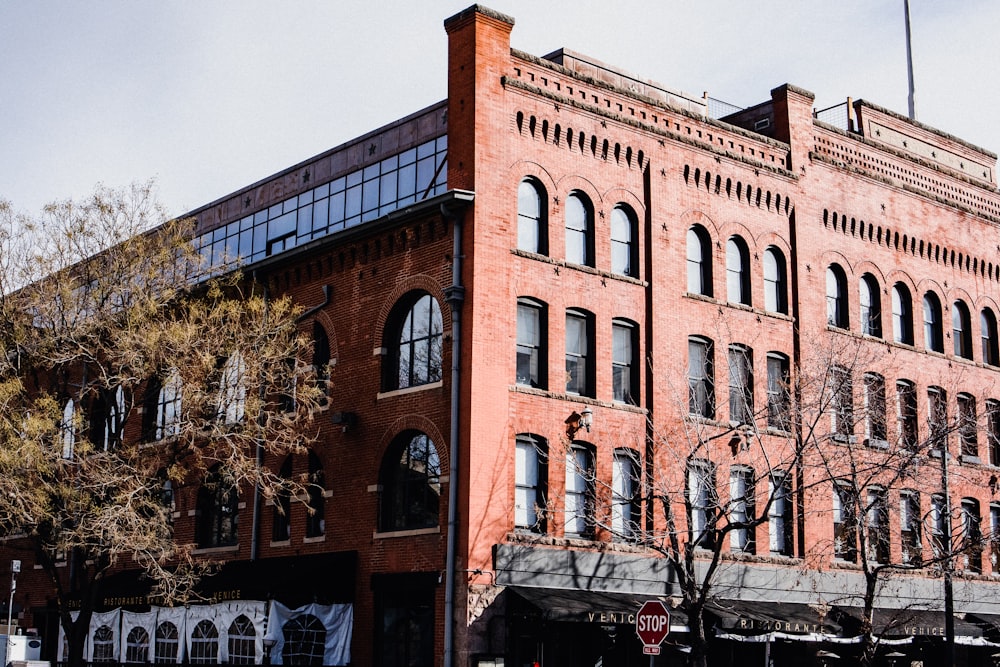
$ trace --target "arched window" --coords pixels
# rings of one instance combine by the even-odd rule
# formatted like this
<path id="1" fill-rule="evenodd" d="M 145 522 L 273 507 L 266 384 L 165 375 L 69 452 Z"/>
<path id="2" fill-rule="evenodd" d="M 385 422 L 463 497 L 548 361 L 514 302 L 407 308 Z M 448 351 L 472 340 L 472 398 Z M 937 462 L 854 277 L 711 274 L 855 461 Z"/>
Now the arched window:
<path id="1" fill-rule="evenodd" d="M 329 337 L 324 327 L 318 322 L 313 322 L 313 351 L 312 364 L 315 380 L 322 395 L 322 400 L 324 404 L 329 392 L 330 366 L 331 354 Z"/>
<path id="2" fill-rule="evenodd" d="M 64 406 L 62 417 L 60 423 L 62 450 L 62 458 L 69 459 L 73 457 L 76 437 L 75 410 L 75 404 L 73 400 L 69 399 Z"/>
<path id="3" fill-rule="evenodd" d="M 784 314 L 788 314 L 786 265 L 783 253 L 777 248 L 772 246 L 765 249 L 763 262 L 764 278 L 765 302 L 764 306 L 766 311 Z"/>
<path id="4" fill-rule="evenodd" d="M 952 320 L 954 352 L 955 356 L 971 359 L 973 354 L 972 349 L 971 319 L 969 309 L 963 301 L 958 300 L 953 303 L 952 310 Z"/>
<path id="5" fill-rule="evenodd" d="M 108 625 L 101 625 L 94 633 L 92 640 L 92 663 L 110 663 L 116 660 L 115 641 L 115 634 Z"/>
<path id="6" fill-rule="evenodd" d="M 982 360 L 984 364 L 995 366 L 1000 366 L 1000 348 L 998 348 L 998 330 L 996 317 L 990 308 L 985 308 L 981 311 L 980 324 L 981 330 Z"/>
<path id="7" fill-rule="evenodd" d="M 284 542 L 290 540 L 291 495 L 286 489 L 279 489 L 275 494 L 273 499 L 272 542 Z M 292 456 L 287 456 L 278 474 L 281 480 L 292 480 Z"/>
<path id="8" fill-rule="evenodd" d="M 832 264 L 827 268 L 826 277 L 827 319 L 828 325 L 843 329 L 849 328 L 847 289 L 846 275 L 841 267 L 836 264 Z"/>
<path id="9" fill-rule="evenodd" d="M 927 292 L 923 298 L 923 309 L 925 345 L 926 349 L 938 352 L 944 352 L 943 344 L 942 317 L 941 305 L 937 295 L 932 292 Z"/>
<path id="10" fill-rule="evenodd" d="M 388 362 L 385 366 L 384 388 L 388 390 L 401 389 L 437 382 L 442 379 L 442 345 L 443 327 L 441 313 L 437 300 L 426 292 L 419 291 L 408 294 L 393 308 L 386 331 L 386 347 L 388 351 Z"/>
<path id="11" fill-rule="evenodd" d="M 687 289 L 689 293 L 712 297 L 712 284 L 711 241 L 707 231 L 702 227 L 697 225 L 687 231 Z"/>
<path id="12" fill-rule="evenodd" d="M 895 342 L 909 345 L 913 345 L 913 324 L 912 299 L 908 289 L 903 283 L 896 283 L 892 288 L 893 335 Z"/>
<path id="13" fill-rule="evenodd" d="M 156 629 L 154 651 L 154 662 L 157 664 L 176 664 L 178 658 L 179 640 L 177 627 L 173 623 L 164 621 L 158 624 Z"/>
<path id="14" fill-rule="evenodd" d="M 612 537 L 617 541 L 633 541 L 639 537 L 641 515 L 640 510 L 641 484 L 639 456 L 636 450 L 621 448 L 614 451 L 612 475 L 612 493 L 611 526 Z"/>
<path id="15" fill-rule="evenodd" d="M 126 638 L 126 644 L 125 663 L 140 664 L 144 664 L 149 662 L 149 635 L 146 629 L 142 627 L 133 627 L 129 632 Z"/>
<path id="16" fill-rule="evenodd" d="M 310 613 L 293 618 L 282 626 L 283 643 L 282 650 L 282 664 L 290 665 L 319 666 L 323 665 L 327 631 L 322 622 L 315 616 Z"/>
<path id="17" fill-rule="evenodd" d="M 567 452 L 565 472 L 565 508 L 564 529 L 567 536 L 592 537 L 595 517 L 595 460 L 593 448 L 586 443 L 574 442 Z"/>
<path id="18" fill-rule="evenodd" d="M 309 505 L 306 522 L 306 537 L 311 538 L 325 536 L 325 476 L 322 464 L 315 452 L 310 451 L 308 456 L 309 472 L 309 485 L 307 491 Z"/>
<path id="19" fill-rule="evenodd" d="M 529 434 L 519 434 L 516 439 L 515 466 L 515 488 L 514 521 L 516 530 L 540 533 L 546 533 L 547 484 L 548 478 L 548 452 L 546 442 L 542 438 Z"/>
<path id="20" fill-rule="evenodd" d="M 587 266 L 593 266 L 593 219 L 592 208 L 589 202 L 582 193 L 574 192 L 567 196 L 565 201 L 566 261 L 575 264 Z"/>
<path id="21" fill-rule="evenodd" d="M 726 260 L 727 276 L 727 300 L 732 303 L 751 305 L 751 295 L 749 261 L 749 252 L 743 239 L 738 236 L 732 236 L 727 242 Z"/>
<path id="22" fill-rule="evenodd" d="M 866 273 L 862 277 L 859 283 L 860 324 L 862 333 L 871 336 L 882 337 L 880 292 L 878 283 L 873 275 Z"/>
<path id="23" fill-rule="evenodd" d="M 439 525 L 439 509 L 441 493 L 441 470 L 439 457 L 434 442 L 425 434 L 414 431 L 407 431 L 398 436 L 387 450 L 380 475 L 382 488 L 380 526 L 381 531 L 391 531 L 427 528 Z"/>
<path id="24" fill-rule="evenodd" d="M 618 274 L 633 277 L 638 276 L 638 227 L 635 214 L 631 209 L 623 204 L 618 204 L 611 212 L 611 272 Z"/>
<path id="25" fill-rule="evenodd" d="M 158 440 L 174 437 L 179 434 L 181 425 L 182 393 L 182 385 L 180 375 L 177 369 L 168 369 L 162 375 L 150 380 L 146 396 L 145 429 L 148 438 Z"/>
<path id="26" fill-rule="evenodd" d="M 517 304 L 516 363 L 516 384 L 546 389 L 547 383 L 546 370 L 547 366 L 546 345 L 546 312 L 543 304 L 533 299 L 519 298 Z"/>
<path id="27" fill-rule="evenodd" d="M 531 179 L 525 179 L 520 182 L 518 190 L 518 223 L 517 227 L 518 237 L 517 247 L 521 250 L 542 254 L 547 254 L 546 196 L 542 187 L 538 182 Z"/>
<path id="28" fill-rule="evenodd" d="M 90 440 L 95 447 L 106 451 L 113 450 L 120 444 L 125 415 L 125 401 L 124 390 L 120 385 L 111 390 L 102 390 L 95 401 L 91 412 L 90 429 Z"/>
<path id="29" fill-rule="evenodd" d="M 207 476 L 198 493 L 197 540 L 199 548 L 207 548 L 236 545 L 238 540 L 238 491 L 230 475 L 217 464 Z"/>
<path id="30" fill-rule="evenodd" d="M 237 351 L 228 358 L 223 366 L 220 379 L 217 414 L 217 418 L 226 424 L 236 424 L 242 422 L 245 414 L 246 402 L 246 365 L 241 353 Z"/>
<path id="31" fill-rule="evenodd" d="M 231 624 L 228 630 L 228 664 L 256 664 L 256 638 L 257 634 L 252 622 L 246 615 L 240 614 Z"/>
<path id="32" fill-rule="evenodd" d="M 212 621 L 202 620 L 194 628 L 191 635 L 189 660 L 191 664 L 218 664 L 219 639 L 218 630 Z"/>
<path id="33" fill-rule="evenodd" d="M 565 349 L 566 393 L 571 394 L 594 397 L 594 352 L 593 315 L 583 310 L 569 309 L 566 313 L 566 342 Z"/>

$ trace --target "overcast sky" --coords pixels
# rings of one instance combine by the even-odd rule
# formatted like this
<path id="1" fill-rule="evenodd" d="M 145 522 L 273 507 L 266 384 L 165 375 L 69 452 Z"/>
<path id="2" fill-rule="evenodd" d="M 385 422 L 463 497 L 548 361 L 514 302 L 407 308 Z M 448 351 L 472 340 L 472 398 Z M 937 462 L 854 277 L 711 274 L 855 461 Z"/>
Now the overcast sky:
<path id="1" fill-rule="evenodd" d="M 86 195 L 99 181 L 114 187 L 154 177 L 167 210 L 176 216 L 446 97 L 446 42 L 443 20 L 471 4 L 471 0 L 184 1 L 68 0 L 39 2 L 0 0 L 0 196 L 22 211 L 36 212 L 48 201 Z M 769 90 L 786 82 L 814 91 L 818 109 L 860 97 L 903 114 L 908 111 L 903 0 L 573 0 L 489 0 L 486 5 L 516 18 L 511 46 L 539 56 L 564 46 L 681 91 L 747 106 L 769 99 Z M 918 120 L 995 152 L 1000 151 L 1000 3 L 995 0 L 910 0 Z"/>

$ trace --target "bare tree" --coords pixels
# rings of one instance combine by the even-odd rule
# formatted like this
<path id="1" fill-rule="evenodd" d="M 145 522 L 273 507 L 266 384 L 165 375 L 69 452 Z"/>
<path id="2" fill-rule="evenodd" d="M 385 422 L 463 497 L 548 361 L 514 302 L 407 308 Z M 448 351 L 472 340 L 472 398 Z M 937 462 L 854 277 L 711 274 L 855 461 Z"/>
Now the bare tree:
<path id="1" fill-rule="evenodd" d="M 184 600 L 211 566 L 173 537 L 172 500 L 174 489 L 210 478 L 235 493 L 256 487 L 264 494 L 285 493 L 298 498 L 301 484 L 281 479 L 262 466 L 263 455 L 304 451 L 313 439 L 310 414 L 320 397 L 313 382 L 300 382 L 290 403 L 289 377 L 301 377 L 289 363 L 303 357 L 305 342 L 298 333 L 293 305 L 286 299 L 269 299 L 262 289 L 234 272 L 206 280 L 200 257 L 190 243 L 191 221 L 165 219 L 149 183 L 116 190 L 101 187 L 85 201 L 52 203 L 37 219 L 16 213 L 8 203 L 0 203 L 0 530 L 11 547 L 29 551 L 51 579 L 59 602 L 61 624 L 68 639 L 70 664 L 81 664 L 91 615 L 100 599 L 103 581 L 117 567 L 141 567 L 155 584 L 154 593 L 166 602 Z M 79 604 L 75 621 L 69 612 L 71 599 Z"/>

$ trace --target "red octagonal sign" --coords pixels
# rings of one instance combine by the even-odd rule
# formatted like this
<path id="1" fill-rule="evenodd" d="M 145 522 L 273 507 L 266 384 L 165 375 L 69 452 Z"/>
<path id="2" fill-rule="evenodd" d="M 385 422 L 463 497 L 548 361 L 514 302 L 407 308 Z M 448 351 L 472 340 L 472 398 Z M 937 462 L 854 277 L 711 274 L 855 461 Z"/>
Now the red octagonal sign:
<path id="1" fill-rule="evenodd" d="M 643 644 L 645 654 L 659 654 L 659 646 L 668 634 L 669 628 L 669 612 L 664 604 L 658 600 L 647 600 L 642 606 L 636 615 L 636 632 Z"/>

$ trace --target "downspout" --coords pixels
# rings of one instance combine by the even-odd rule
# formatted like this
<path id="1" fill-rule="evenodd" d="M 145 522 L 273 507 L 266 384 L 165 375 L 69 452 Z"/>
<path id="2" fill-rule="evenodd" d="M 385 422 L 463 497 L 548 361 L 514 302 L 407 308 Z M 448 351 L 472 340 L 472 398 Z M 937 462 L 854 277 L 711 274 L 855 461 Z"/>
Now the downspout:
<path id="1" fill-rule="evenodd" d="M 443 667 L 452 667 L 454 660 L 455 588 L 457 537 L 457 528 L 459 437 L 460 374 L 461 366 L 461 334 L 460 323 L 461 307 L 464 301 L 465 289 L 461 282 L 462 232 L 462 215 L 456 214 L 443 204 L 440 209 L 443 218 L 453 224 L 452 283 L 445 291 L 445 296 L 451 310 L 452 323 L 451 378 L 450 407 L 449 489 L 445 583 L 444 644 Z"/>

